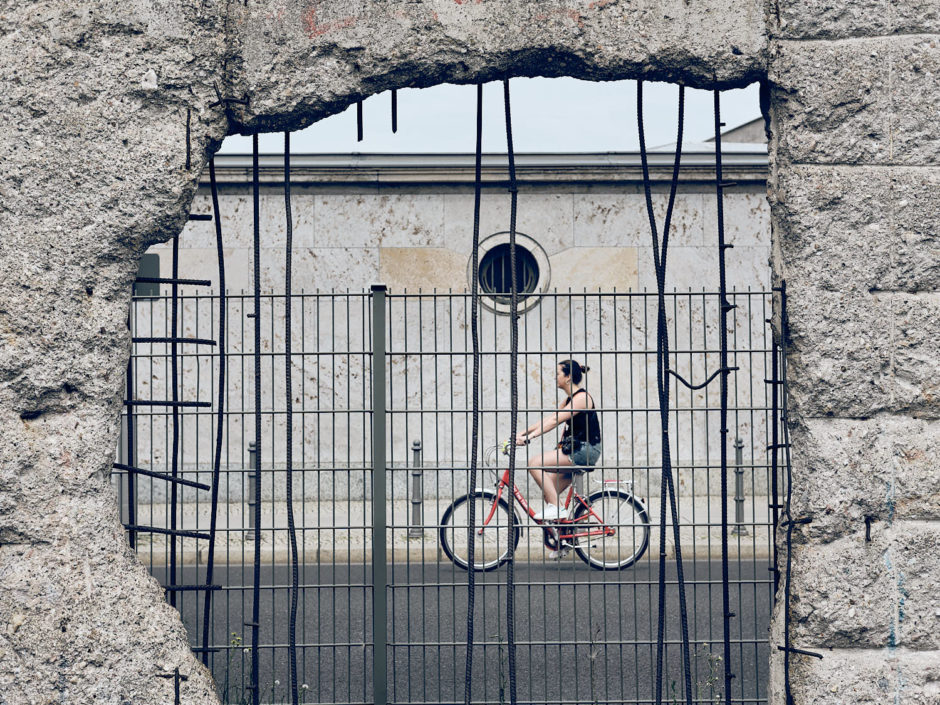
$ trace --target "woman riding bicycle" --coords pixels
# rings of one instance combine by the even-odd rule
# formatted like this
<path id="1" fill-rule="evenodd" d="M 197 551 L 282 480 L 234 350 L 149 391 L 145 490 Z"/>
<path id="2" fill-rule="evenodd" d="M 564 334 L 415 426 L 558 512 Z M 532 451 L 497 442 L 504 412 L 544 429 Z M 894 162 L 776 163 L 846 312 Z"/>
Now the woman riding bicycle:
<path id="1" fill-rule="evenodd" d="M 568 395 L 557 411 L 547 415 L 517 435 L 515 441 L 516 445 L 523 445 L 564 423 L 565 430 L 556 448 L 529 459 L 528 466 L 529 472 L 542 490 L 546 504 L 542 512 L 535 517 L 540 520 L 560 519 L 562 512 L 559 507 L 559 495 L 571 484 L 574 466 L 594 466 L 601 455 L 601 431 L 594 400 L 581 385 L 584 374 L 590 369 L 571 359 L 559 362 L 556 369 L 556 387 Z"/>

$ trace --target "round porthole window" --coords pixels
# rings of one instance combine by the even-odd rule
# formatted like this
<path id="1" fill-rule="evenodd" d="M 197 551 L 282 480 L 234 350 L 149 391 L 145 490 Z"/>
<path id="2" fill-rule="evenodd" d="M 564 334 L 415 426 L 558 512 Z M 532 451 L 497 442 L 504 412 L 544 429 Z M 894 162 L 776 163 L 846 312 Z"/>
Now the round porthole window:
<path id="1" fill-rule="evenodd" d="M 509 232 L 498 232 L 480 242 L 479 255 L 479 282 L 482 303 L 487 308 L 498 313 L 509 313 L 511 302 L 511 279 L 512 275 L 509 238 Z M 548 288 L 550 268 L 547 255 L 542 247 L 528 235 L 516 232 L 516 273 L 518 292 L 518 311 L 524 312 L 536 305 L 540 297 Z M 472 283 L 472 260 L 468 268 L 468 280 Z"/>

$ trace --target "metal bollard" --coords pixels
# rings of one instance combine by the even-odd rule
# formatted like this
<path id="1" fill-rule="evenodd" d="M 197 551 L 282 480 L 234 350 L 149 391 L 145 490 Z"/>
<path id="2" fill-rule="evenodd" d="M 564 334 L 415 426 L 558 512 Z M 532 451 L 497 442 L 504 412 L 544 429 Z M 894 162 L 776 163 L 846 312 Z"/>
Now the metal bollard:
<path id="1" fill-rule="evenodd" d="M 416 440 L 412 442 L 413 460 L 411 472 L 412 484 L 412 499 L 411 497 L 412 510 L 411 525 L 408 533 L 409 537 L 419 537 L 423 536 L 423 512 L 422 508 L 423 494 L 423 475 L 421 455 L 422 451 L 422 445 L 420 440 Z"/>
<path id="2" fill-rule="evenodd" d="M 743 451 L 744 443 L 742 439 L 736 438 L 734 445 L 735 451 L 735 494 L 734 498 L 735 506 L 735 525 L 732 530 L 731 534 L 742 535 L 747 535 L 749 530 L 743 525 L 744 519 L 744 505 L 743 478 L 744 473 L 743 462 Z"/>
<path id="3" fill-rule="evenodd" d="M 249 473 L 244 475 L 246 482 L 247 480 L 249 490 L 248 499 L 248 531 L 246 535 L 246 541 L 254 542 L 255 516 L 254 508 L 257 502 L 257 498 L 255 495 L 255 474 L 258 470 L 257 461 L 257 444 L 253 441 L 248 444 L 248 461 Z"/>

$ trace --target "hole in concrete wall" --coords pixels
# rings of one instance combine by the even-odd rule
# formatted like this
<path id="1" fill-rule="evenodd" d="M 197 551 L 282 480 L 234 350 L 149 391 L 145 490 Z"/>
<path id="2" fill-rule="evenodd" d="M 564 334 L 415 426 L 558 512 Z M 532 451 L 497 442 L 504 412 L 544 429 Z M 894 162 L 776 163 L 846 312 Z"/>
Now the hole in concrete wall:
<path id="1" fill-rule="evenodd" d="M 295 435 L 306 582 L 304 669 L 318 702 L 357 701 L 368 667 L 364 651 L 367 601 L 362 585 L 369 557 L 368 414 L 369 284 L 387 283 L 390 294 L 391 519 L 398 534 L 392 556 L 441 572 L 434 528 L 443 508 L 461 487 L 452 470 L 466 467 L 466 272 L 473 216 L 473 88 L 446 86 L 399 94 L 399 136 L 390 135 L 386 94 L 365 101 L 365 141 L 356 143 L 355 107 L 293 137 L 292 177 L 295 407 L 300 425 Z M 630 85 L 513 80 L 521 243 L 532 253 L 538 270 L 534 296 L 525 299 L 524 340 L 532 341 L 525 369 L 529 409 L 558 405 L 549 380 L 557 358 L 575 357 L 592 368 L 588 383 L 605 415 L 605 469 L 636 486 L 648 501 L 656 492 L 660 452 L 650 430 L 649 339 L 655 281 Z M 245 564 L 260 550 L 273 578 L 266 604 L 273 624 L 283 626 L 285 555 L 283 353 L 285 220 L 280 160 L 268 156 L 261 170 L 263 389 L 262 495 L 251 498 L 252 386 L 252 202 L 245 142 L 230 138 L 217 158 L 228 293 L 228 408 L 223 424 L 222 545 L 217 576 L 230 599 L 217 603 L 211 645 L 222 650 L 211 659 L 217 683 L 229 683 L 233 701 L 245 693 L 246 602 Z M 715 364 L 716 217 L 710 93 L 690 97 L 667 280 L 678 367 L 698 382 Z M 766 149 L 754 88 L 736 95 L 750 107 L 726 114 L 724 178 L 737 184 L 725 196 L 729 284 L 740 292 L 740 355 L 763 380 L 770 244 Z M 702 516 L 715 510 L 715 397 L 704 392 L 680 397 L 676 436 L 685 439 L 676 476 Z M 215 289 L 181 286 L 179 335 L 216 340 L 218 293 L 214 221 L 195 220 L 180 234 L 180 278 L 210 279 Z M 742 372 L 736 429 L 746 440 L 748 510 L 752 511 L 746 572 L 770 545 L 761 503 L 767 496 L 765 400 L 751 398 Z M 665 216 L 675 134 L 675 86 L 648 86 L 647 132 L 656 216 Z M 487 89 L 487 174 L 483 196 L 482 233 L 499 233 L 509 227 L 501 98 L 499 85 Z M 169 469 L 171 423 L 165 409 L 136 408 L 125 419 L 119 461 L 159 473 Z M 181 411 L 179 464 L 181 475 L 198 482 L 211 482 L 215 408 Z M 160 343 L 138 343 L 132 359 L 134 398 L 148 400 L 170 398 L 168 346 Z M 205 348 L 182 348 L 178 381 L 180 399 L 215 403 L 218 354 Z M 151 293 L 137 290 L 130 321 L 139 338 L 169 337 L 169 286 L 157 284 Z M 169 491 L 160 479 L 138 478 L 134 518 L 138 524 L 169 526 Z M 487 318 L 487 402 L 506 384 L 505 316 Z M 276 633 L 267 648 L 261 677 L 272 702 L 287 701 L 283 634 Z M 179 492 L 178 527 L 204 532 L 208 525 L 206 492 L 184 486 Z M 198 538 L 180 538 L 177 584 L 204 580 L 206 553 Z M 155 577 L 168 582 L 168 539 L 157 534 L 138 534 L 136 549 Z M 201 645 L 201 597 L 180 593 L 177 603 L 194 645 Z M 410 538 L 414 467 L 424 467 L 423 532 Z M 748 583 L 748 614 L 765 613 L 769 599 L 763 574 Z M 765 659 L 764 625 L 755 625 L 746 647 L 759 677 Z M 260 547 L 249 538 L 249 502 L 262 502 L 264 532 Z M 170 270 L 171 248 L 165 243 L 148 252 L 164 277 Z M 212 214 L 206 175 L 193 203 L 193 214 Z M 494 440 L 507 423 L 504 408 L 483 423 L 486 437 Z M 123 513 L 129 520 L 126 475 L 116 474 Z M 265 135 L 261 147 L 273 155 L 282 147 L 281 135 Z M 635 645 L 649 638 L 637 632 L 614 637 Z M 438 123 L 439 149 L 422 152 Z M 422 102 L 438 89 L 440 115 Z M 748 692 L 759 699 L 764 678 L 755 677 Z M 318 585 L 344 584 L 346 599 Z M 455 619 L 452 613 L 422 616 L 430 622 Z M 414 695 L 405 678 L 402 701 Z M 454 694 L 434 692 L 436 700 L 454 699 Z M 321 643 L 340 644 L 327 654 Z"/>

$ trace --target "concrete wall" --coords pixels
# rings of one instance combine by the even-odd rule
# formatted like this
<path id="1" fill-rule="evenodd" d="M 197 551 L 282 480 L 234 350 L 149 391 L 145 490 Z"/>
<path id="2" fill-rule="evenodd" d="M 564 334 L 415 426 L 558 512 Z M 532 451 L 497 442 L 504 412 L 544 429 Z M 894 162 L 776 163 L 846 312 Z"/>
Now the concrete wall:
<path id="1" fill-rule="evenodd" d="M 936 81 L 940 19 L 937 4 L 912 1 L 893 3 L 778 2 L 770 67 L 772 132 L 771 153 L 775 273 L 788 281 L 791 331 L 789 377 L 793 386 L 794 516 L 813 520 L 794 529 L 792 635 L 794 646 L 822 652 L 823 660 L 793 656 L 793 693 L 797 703 L 895 702 L 924 704 L 940 701 L 940 603 L 936 587 L 940 577 L 937 543 L 940 532 L 940 486 L 937 479 L 936 371 L 938 363 L 937 268 L 936 258 L 939 135 L 935 115 L 940 98 Z M 782 654 L 775 652 L 772 685 L 775 702 L 782 702 Z M 783 618 L 778 605 L 773 640 L 780 643 Z"/>
<path id="2" fill-rule="evenodd" d="M 938 699 L 936 592 L 937 487 L 934 481 L 936 322 L 934 237 L 937 146 L 937 7 L 932 2 L 776 2 L 772 8 L 751 0 L 628 2 L 387 2 L 161 3 L 43 0 L 5 5 L 0 13 L 0 110 L 11 127 L 1 135 L 0 259 L 0 541 L 0 689 L 8 703 L 75 701 L 163 703 L 173 700 L 171 673 L 181 667 L 183 703 L 216 703 L 207 674 L 189 653 L 180 622 L 124 542 L 108 480 L 129 344 L 124 320 L 140 253 L 181 229 L 206 157 L 228 132 L 301 127 L 382 89 L 518 75 L 571 75 L 601 79 L 639 77 L 726 88 L 770 76 L 773 137 L 771 159 L 776 271 L 788 279 L 791 296 L 795 510 L 814 519 L 796 530 L 793 616 L 795 645 L 824 650 L 823 661 L 794 656 L 795 701 L 931 703 Z M 779 654 L 774 650 L 773 702 L 781 703 Z M 216 104 L 215 83 L 225 98 L 250 98 L 250 104 Z M 864 514 L 872 515 L 872 541 L 865 541 Z M 778 614 L 773 643 L 782 642 Z M 829 499 L 821 511 L 811 497 Z"/>

